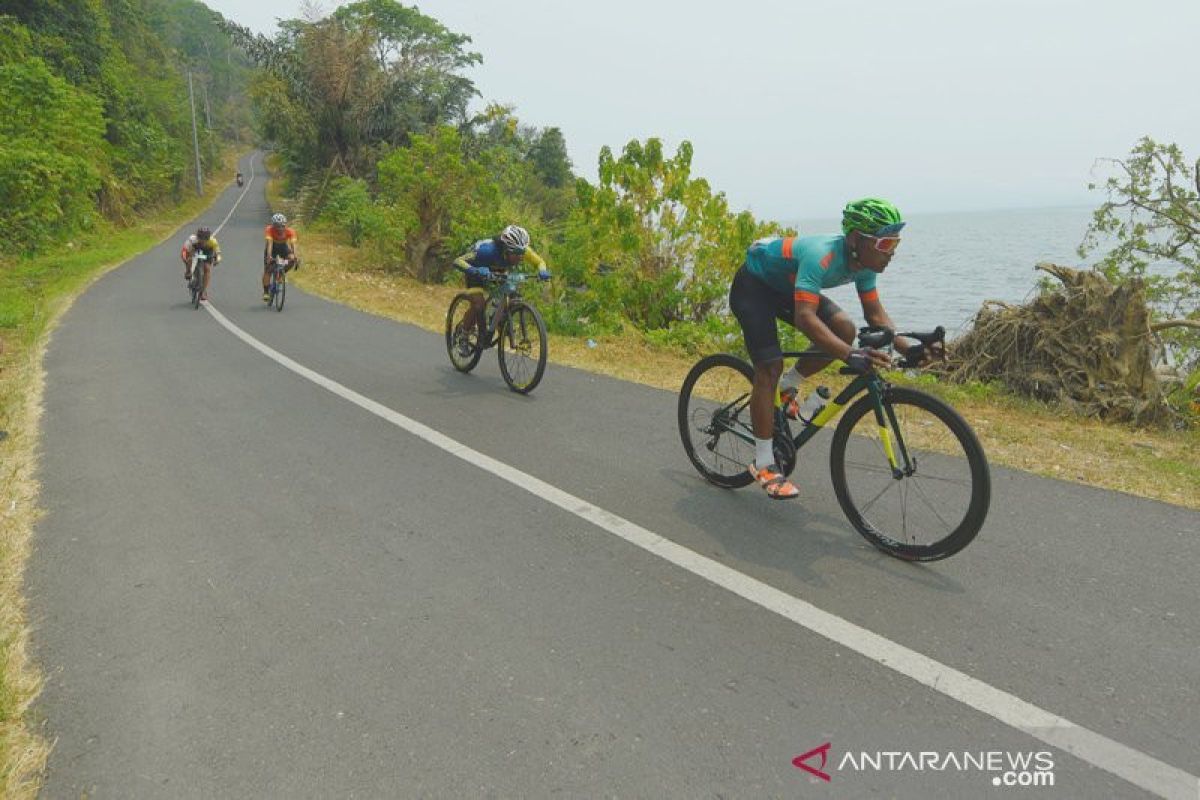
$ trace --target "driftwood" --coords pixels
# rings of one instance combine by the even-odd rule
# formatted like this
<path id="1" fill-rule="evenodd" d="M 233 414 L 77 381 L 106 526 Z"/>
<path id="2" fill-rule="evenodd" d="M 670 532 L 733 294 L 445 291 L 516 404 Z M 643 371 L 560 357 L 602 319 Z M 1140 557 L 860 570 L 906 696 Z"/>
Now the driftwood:
<path id="1" fill-rule="evenodd" d="M 952 382 L 997 381 L 1023 396 L 1065 404 L 1083 415 L 1139 424 L 1165 423 L 1172 416 L 1154 368 L 1155 341 L 1141 281 L 1135 279 L 1117 287 L 1100 274 L 1042 262 L 1036 268 L 1056 278 L 1062 284 L 1019 306 L 988 301 L 976 315 L 972 328 L 948 347 L 948 359 L 937 371 Z"/>

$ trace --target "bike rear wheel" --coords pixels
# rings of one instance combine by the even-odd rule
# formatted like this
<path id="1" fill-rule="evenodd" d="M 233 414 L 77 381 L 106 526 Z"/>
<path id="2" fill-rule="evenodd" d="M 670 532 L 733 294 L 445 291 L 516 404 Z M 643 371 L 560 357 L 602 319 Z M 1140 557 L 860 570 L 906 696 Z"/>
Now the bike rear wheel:
<path id="1" fill-rule="evenodd" d="M 704 478 L 713 484 L 727 488 L 740 488 L 754 481 L 747 468 L 754 460 L 755 452 L 749 407 L 753 376 L 751 365 L 733 355 L 715 354 L 702 359 L 690 371 L 681 388 L 678 404 L 678 425 L 683 446 L 691 462 Z"/>
<path id="2" fill-rule="evenodd" d="M 462 324 L 471 306 L 472 294 L 460 293 L 452 300 L 447 315 L 445 335 L 447 349 L 452 365 L 460 372 L 470 372 L 478 363 L 482 353 L 483 328 L 481 319 L 477 317 L 476 324 L 468 327 Z"/>
<path id="3" fill-rule="evenodd" d="M 275 278 L 274 282 L 273 303 L 277 312 L 281 312 L 284 306 L 286 291 L 286 276 L 282 273 L 278 273 Z"/>
<path id="4" fill-rule="evenodd" d="M 510 304 L 498 342 L 498 361 L 503 378 L 513 391 L 524 394 L 531 392 L 539 383 L 543 376 L 547 359 L 547 334 L 545 324 L 539 312 L 533 307 L 522 302 Z"/>
<path id="5" fill-rule="evenodd" d="M 893 556 L 912 561 L 936 561 L 953 555 L 971 543 L 984 523 L 990 502 L 990 473 L 985 454 L 970 426 L 954 409 L 935 397 L 904 387 L 890 387 L 884 392 L 884 426 L 879 426 L 871 396 L 863 396 L 844 413 L 831 442 L 831 474 L 838 502 L 854 528 L 876 547 Z M 893 469 L 887 454 L 893 452 L 899 469 Z"/>

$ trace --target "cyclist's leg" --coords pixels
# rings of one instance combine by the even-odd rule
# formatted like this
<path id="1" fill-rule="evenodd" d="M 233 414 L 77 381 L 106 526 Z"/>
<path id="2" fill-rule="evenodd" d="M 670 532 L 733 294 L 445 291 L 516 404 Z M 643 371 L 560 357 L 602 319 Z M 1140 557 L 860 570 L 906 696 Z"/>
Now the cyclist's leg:
<path id="1" fill-rule="evenodd" d="M 478 290 L 469 292 L 470 298 L 470 307 L 462 320 L 462 325 L 468 329 L 477 324 L 477 320 L 481 318 L 486 300 L 486 282 L 469 275 L 465 275 L 465 283 L 467 290 Z"/>
<path id="2" fill-rule="evenodd" d="M 735 275 L 730 291 L 729 304 L 742 329 L 746 347 L 754 367 L 750 404 L 752 425 L 755 441 L 755 462 L 749 468 L 769 496 L 778 499 L 792 498 L 798 495 L 797 488 L 778 471 L 773 452 L 775 400 L 776 388 L 784 364 L 776 324 L 781 304 L 792 302 L 792 298 L 775 291 L 749 273 L 744 266 Z"/>
<path id="3" fill-rule="evenodd" d="M 211 275 L 211 261 L 207 260 L 203 262 L 203 272 L 202 299 L 207 299 L 207 297 Z"/>

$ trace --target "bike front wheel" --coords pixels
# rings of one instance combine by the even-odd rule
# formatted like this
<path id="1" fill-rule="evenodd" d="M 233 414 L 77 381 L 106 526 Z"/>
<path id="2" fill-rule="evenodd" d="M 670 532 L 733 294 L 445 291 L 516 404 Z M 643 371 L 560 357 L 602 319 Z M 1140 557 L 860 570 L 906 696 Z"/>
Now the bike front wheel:
<path id="1" fill-rule="evenodd" d="M 286 291 L 286 280 L 285 275 L 281 274 L 276 277 L 273 296 L 274 307 L 277 312 L 281 312 L 284 306 Z"/>
<path id="2" fill-rule="evenodd" d="M 543 377 L 547 359 L 547 331 L 541 315 L 534 307 L 519 302 L 510 304 L 498 342 L 498 361 L 503 378 L 513 391 L 524 394 L 531 392 Z"/>
<path id="3" fill-rule="evenodd" d="M 460 372 L 467 373 L 477 365 L 481 356 L 482 325 L 477 317 L 476 324 L 468 326 L 463 323 L 472 305 L 472 295 L 460 292 L 452 301 L 447 314 L 445 336 L 447 349 L 452 365 Z"/>
<path id="4" fill-rule="evenodd" d="M 844 413 L 831 442 L 831 474 L 838 502 L 854 528 L 876 547 L 893 556 L 910 561 L 936 561 L 956 554 L 973 540 L 984 523 L 990 503 L 990 473 L 985 454 L 970 426 L 954 409 L 935 397 L 905 387 L 888 387 L 883 396 L 884 419 L 880 425 L 871 396 L 863 396 Z"/>

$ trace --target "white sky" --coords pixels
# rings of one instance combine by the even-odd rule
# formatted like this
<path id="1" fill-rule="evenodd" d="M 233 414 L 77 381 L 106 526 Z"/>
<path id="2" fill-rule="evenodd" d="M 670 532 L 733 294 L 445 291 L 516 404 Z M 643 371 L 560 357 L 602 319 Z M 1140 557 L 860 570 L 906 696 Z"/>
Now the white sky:
<path id="1" fill-rule="evenodd" d="M 513 104 L 522 123 L 562 128 L 577 173 L 595 181 L 598 149 L 606 143 L 617 153 L 630 138 L 661 137 L 670 151 L 684 138 L 694 144 L 693 172 L 727 194 L 732 205 L 775 220 L 834 216 L 847 199 L 865 195 L 888 196 L 906 211 L 945 211 L 1074 204 L 1097 205 L 1100 198 L 1086 189 L 1096 157 L 1125 155 L 1141 135 L 1178 143 L 1193 160 L 1200 154 L 1200 0 L 742 0 L 734 2 L 707 0 L 429 0 L 418 7 L 456 32 L 469 34 L 484 63 L 470 73 L 483 98 Z M 300 17 L 300 0 L 253 4 L 236 0 L 206 0 L 209 6 L 261 33 L 273 29 L 275 17 Z"/>

